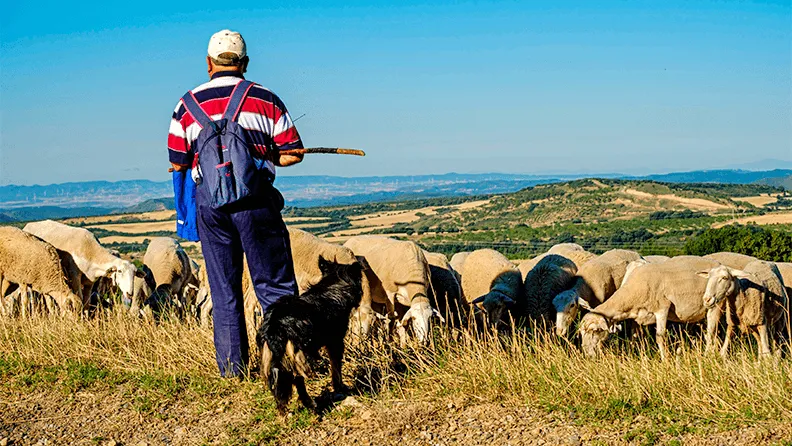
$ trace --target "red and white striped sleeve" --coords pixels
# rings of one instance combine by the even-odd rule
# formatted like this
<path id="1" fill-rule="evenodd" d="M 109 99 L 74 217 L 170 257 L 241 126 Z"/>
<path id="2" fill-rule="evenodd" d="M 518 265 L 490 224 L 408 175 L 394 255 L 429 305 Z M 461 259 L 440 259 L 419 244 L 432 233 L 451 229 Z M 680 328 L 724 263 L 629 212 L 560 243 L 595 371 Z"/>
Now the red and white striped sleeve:
<path id="1" fill-rule="evenodd" d="M 185 130 L 182 120 L 186 111 L 181 100 L 179 100 L 171 118 L 169 129 L 167 147 L 168 145 L 169 159 L 171 163 L 183 165 L 191 165 L 193 156 L 189 148 Z"/>

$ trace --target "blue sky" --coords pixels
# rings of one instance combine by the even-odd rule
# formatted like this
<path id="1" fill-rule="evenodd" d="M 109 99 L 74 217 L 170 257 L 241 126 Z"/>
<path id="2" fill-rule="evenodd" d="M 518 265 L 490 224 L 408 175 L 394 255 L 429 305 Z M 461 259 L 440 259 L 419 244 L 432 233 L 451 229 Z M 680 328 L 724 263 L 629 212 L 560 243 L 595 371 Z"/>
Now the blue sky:
<path id="1" fill-rule="evenodd" d="M 252 63 L 247 77 L 278 92 L 294 116 L 308 114 L 296 123 L 307 146 L 362 147 L 370 155 L 364 158 L 317 156 L 280 174 L 386 175 L 458 172 L 656 172 L 745 165 L 765 159 L 792 160 L 792 8 L 789 1 L 556 1 L 468 2 L 306 2 L 237 2 L 264 5 L 253 9 L 217 9 L 217 2 L 107 2 L 100 4 L 17 2 L 4 5 L 0 25 L 2 57 L 0 64 L 0 185 L 92 180 L 167 179 L 166 137 L 169 118 L 176 101 L 187 89 L 206 81 L 204 58 L 209 35 L 226 27 L 243 33 Z"/>

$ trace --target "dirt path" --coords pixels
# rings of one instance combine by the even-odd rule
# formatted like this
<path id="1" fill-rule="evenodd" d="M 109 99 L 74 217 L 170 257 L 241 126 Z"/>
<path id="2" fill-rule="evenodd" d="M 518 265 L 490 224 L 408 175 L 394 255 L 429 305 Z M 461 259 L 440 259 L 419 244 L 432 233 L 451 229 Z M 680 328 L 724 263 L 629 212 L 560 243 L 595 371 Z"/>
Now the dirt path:
<path id="1" fill-rule="evenodd" d="M 295 415 L 286 420 L 264 420 L 270 415 L 258 400 L 266 389 L 261 385 L 247 382 L 230 395 L 193 401 L 180 400 L 160 402 L 143 400 L 129 383 L 111 390 L 66 392 L 62 390 L 10 391 L 0 385 L 0 441 L 7 440 L 10 445 L 132 445 L 139 446 L 213 444 L 356 445 L 544 445 L 617 444 L 665 444 L 675 440 L 687 445 L 746 445 L 782 443 L 792 438 L 792 426 L 776 424 L 758 424 L 722 432 L 707 429 L 703 426 L 684 426 L 676 431 L 651 426 L 643 417 L 628 418 L 622 423 L 581 424 L 574 413 L 547 413 L 516 405 L 457 401 L 362 403 L 351 397 L 321 418 L 310 417 L 301 422 L 305 427 L 300 428 Z M 142 411 L 141 405 L 151 405 Z"/>

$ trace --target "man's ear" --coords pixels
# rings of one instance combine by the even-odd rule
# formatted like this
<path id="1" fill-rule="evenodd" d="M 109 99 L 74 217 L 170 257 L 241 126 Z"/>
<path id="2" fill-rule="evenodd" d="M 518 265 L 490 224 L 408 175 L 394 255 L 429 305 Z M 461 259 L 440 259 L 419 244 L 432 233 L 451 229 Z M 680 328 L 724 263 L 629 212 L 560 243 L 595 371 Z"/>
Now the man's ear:
<path id="1" fill-rule="evenodd" d="M 240 70 L 242 74 L 246 73 L 248 66 L 249 62 L 249 58 L 250 57 L 246 56 L 242 58 L 240 62 Z"/>
<path id="2" fill-rule="evenodd" d="M 207 55 L 206 59 L 207 63 L 207 72 L 211 73 L 213 71 L 214 67 L 213 68 L 213 63 L 210 56 Z"/>

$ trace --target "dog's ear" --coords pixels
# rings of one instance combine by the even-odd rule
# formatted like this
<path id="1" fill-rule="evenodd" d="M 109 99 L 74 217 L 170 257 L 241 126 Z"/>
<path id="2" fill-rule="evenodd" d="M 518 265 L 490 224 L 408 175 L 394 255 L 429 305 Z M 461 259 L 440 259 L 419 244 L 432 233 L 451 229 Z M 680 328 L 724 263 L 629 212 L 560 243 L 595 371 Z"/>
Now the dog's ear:
<path id="1" fill-rule="evenodd" d="M 334 264 L 323 257 L 319 255 L 318 261 L 318 265 L 321 272 L 323 276 L 327 276 L 330 274 L 333 269 Z"/>
<path id="2" fill-rule="evenodd" d="M 356 256 L 357 261 L 359 262 L 362 267 L 363 270 L 371 270 L 371 268 L 369 264 L 364 256 Z"/>

